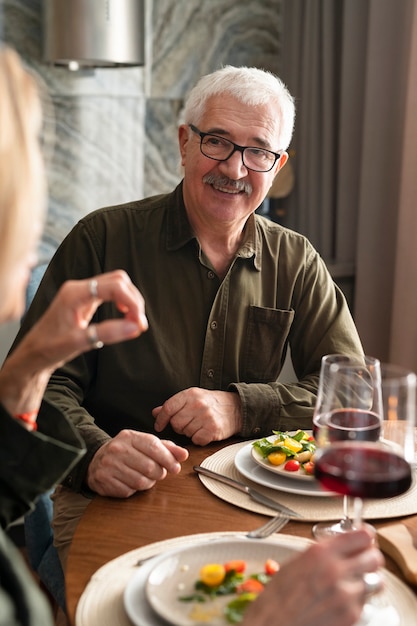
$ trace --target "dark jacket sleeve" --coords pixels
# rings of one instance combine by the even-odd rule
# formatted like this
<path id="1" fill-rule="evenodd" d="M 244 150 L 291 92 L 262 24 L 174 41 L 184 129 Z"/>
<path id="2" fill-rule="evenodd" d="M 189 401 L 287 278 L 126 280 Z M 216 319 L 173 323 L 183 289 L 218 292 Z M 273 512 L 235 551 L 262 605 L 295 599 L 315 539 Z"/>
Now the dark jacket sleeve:
<path id="1" fill-rule="evenodd" d="M 73 427 L 61 412 L 51 407 L 38 418 L 38 431 L 28 431 L 0 405 L 0 524 L 4 528 L 30 510 L 38 496 L 60 482 L 70 469 L 84 453 L 84 444 Z"/>

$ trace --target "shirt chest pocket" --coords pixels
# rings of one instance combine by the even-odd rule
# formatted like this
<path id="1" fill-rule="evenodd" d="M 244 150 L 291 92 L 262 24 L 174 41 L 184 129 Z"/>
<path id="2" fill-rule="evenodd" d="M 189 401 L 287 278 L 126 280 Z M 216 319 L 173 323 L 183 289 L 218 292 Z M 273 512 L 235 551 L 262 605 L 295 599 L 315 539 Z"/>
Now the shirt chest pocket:
<path id="1" fill-rule="evenodd" d="M 247 332 L 245 342 L 244 355 L 242 371 L 242 379 L 246 382 L 256 382 L 263 383 L 275 381 L 279 375 L 289 333 L 294 317 L 294 310 L 282 310 L 251 306 L 248 313 Z"/>

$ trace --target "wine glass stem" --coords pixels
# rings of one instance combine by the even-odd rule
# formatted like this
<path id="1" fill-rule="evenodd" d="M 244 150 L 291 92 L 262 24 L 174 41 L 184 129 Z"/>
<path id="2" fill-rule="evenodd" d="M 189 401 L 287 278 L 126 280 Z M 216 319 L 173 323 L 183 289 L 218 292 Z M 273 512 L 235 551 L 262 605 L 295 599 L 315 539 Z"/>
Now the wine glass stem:
<path id="1" fill-rule="evenodd" d="M 350 530 L 354 528 L 361 528 L 363 521 L 363 502 L 361 498 L 357 497 L 352 497 L 345 495 L 343 498 L 343 518 L 342 523 L 344 530 Z"/>
<path id="2" fill-rule="evenodd" d="M 353 497 L 353 524 L 355 528 L 360 528 L 363 522 L 363 502 L 362 498 L 357 497 Z"/>
<path id="3" fill-rule="evenodd" d="M 343 517 L 340 523 L 341 527 L 346 531 L 351 530 L 353 525 L 352 522 L 351 515 L 350 517 L 351 501 L 350 503 L 351 498 L 349 496 L 345 495 L 343 497 Z"/>

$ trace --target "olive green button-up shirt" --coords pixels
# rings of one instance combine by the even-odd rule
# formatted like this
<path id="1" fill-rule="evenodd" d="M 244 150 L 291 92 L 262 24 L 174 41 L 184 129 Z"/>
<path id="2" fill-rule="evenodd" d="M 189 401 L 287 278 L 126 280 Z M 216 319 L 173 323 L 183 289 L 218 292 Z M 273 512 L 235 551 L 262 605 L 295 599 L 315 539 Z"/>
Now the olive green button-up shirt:
<path id="1" fill-rule="evenodd" d="M 48 386 L 46 397 L 70 417 L 86 441 L 88 452 L 66 483 L 79 490 L 89 462 L 100 445 L 125 427 L 153 432 L 152 410 L 178 391 L 195 386 L 215 390 L 228 390 L 240 394 L 243 414 L 242 437 L 269 435 L 272 430 L 310 427 L 317 386 L 321 357 L 329 353 L 362 353 L 362 347 L 344 297 L 333 281 L 319 255 L 305 237 L 255 214 L 247 220 L 241 246 L 223 281 L 219 279 L 191 229 L 185 212 L 181 183 L 173 193 L 96 211 L 81 220 L 63 242 L 51 262 L 23 325 L 22 333 L 36 321 L 65 279 L 84 278 L 115 269 L 124 269 L 144 296 L 150 329 L 137 339 L 91 352 L 78 358 L 55 373 Z M 289 345 L 298 383 L 284 384 L 277 381 Z M 97 313 L 98 320 L 118 314 L 113 305 L 106 302 Z M 172 431 L 162 434 L 179 440 Z"/>

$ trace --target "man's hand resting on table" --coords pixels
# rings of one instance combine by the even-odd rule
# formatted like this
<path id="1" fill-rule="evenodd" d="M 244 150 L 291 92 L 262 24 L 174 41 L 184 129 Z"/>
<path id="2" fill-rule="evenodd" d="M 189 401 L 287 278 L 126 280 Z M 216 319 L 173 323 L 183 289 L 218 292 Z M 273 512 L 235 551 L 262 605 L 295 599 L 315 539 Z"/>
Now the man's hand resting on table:
<path id="1" fill-rule="evenodd" d="M 192 387 L 179 392 L 171 397 L 161 406 L 155 408 L 152 412 L 155 419 L 155 431 L 162 432 L 169 423 L 176 433 L 189 437 L 195 445 L 204 446 L 213 441 L 222 441 L 240 432 L 242 426 L 241 403 L 238 393 L 233 392 L 208 390 L 196 387 Z"/>
<path id="2" fill-rule="evenodd" d="M 99 448 L 88 467 L 87 482 L 89 488 L 100 495 L 123 498 L 127 498 L 136 492 L 151 488 L 156 482 L 165 478 L 167 473 L 178 474 L 181 470 L 181 465 L 188 457 L 188 451 L 168 440 L 162 440 L 154 435 L 130 430 L 123 430 L 112 439 Z"/>

